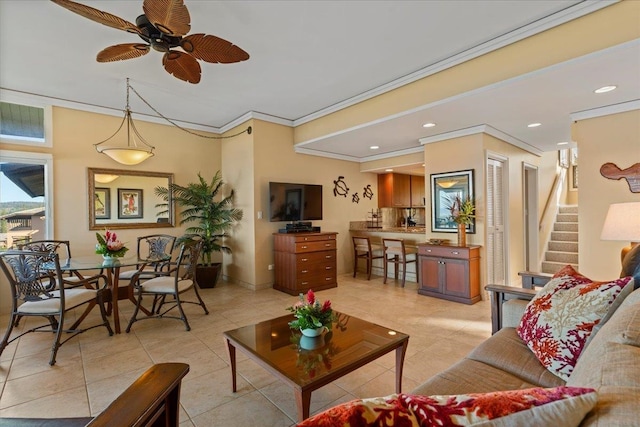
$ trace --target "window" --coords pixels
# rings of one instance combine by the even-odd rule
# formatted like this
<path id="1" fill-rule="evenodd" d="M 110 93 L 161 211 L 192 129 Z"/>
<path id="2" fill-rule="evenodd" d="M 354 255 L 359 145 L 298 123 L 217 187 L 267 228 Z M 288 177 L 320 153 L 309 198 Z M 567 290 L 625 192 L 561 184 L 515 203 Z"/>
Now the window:
<path id="1" fill-rule="evenodd" d="M 52 199 L 50 192 L 52 176 L 52 156 L 48 154 L 42 154 L 0 150 L 0 215 L 0 250 L 4 250 L 21 242 L 32 240 L 51 239 L 53 234 Z"/>
<path id="2" fill-rule="evenodd" d="M 34 106 L 5 102 L 0 102 L 0 141 L 15 144 L 45 146 L 51 147 L 50 129 L 51 117 L 51 108 L 44 106 Z"/>

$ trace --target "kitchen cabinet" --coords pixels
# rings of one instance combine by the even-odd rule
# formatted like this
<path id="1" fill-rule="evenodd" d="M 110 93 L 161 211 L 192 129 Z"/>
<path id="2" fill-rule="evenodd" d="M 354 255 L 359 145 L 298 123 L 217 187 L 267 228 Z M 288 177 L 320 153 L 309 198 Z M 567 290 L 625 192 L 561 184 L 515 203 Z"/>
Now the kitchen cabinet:
<path id="1" fill-rule="evenodd" d="M 410 207 L 411 203 L 411 186 L 410 175 L 391 173 L 378 175 L 378 208 L 399 207 Z"/>
<path id="2" fill-rule="evenodd" d="M 480 301 L 480 246 L 469 246 L 461 247 L 442 245 L 433 245 L 419 242 L 418 247 L 419 276 L 420 280 L 418 294 L 469 304 L 473 304 Z"/>
<path id="3" fill-rule="evenodd" d="M 425 207 L 425 177 L 421 176 L 411 175 L 410 178 L 411 200 L 411 207 Z"/>
<path id="4" fill-rule="evenodd" d="M 275 280 L 272 288 L 297 296 L 301 293 L 305 293 L 310 289 L 317 291 L 337 287 L 337 268 L 336 257 L 337 253 L 336 238 L 337 233 L 331 232 L 317 232 L 313 233 L 275 233 L 274 251 L 275 255 Z"/>

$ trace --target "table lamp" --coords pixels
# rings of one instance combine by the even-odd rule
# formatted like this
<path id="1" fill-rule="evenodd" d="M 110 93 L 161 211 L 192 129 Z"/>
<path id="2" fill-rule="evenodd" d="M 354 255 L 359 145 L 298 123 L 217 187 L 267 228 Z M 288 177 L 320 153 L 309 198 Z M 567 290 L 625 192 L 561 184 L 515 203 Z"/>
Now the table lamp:
<path id="1" fill-rule="evenodd" d="M 605 219 L 601 235 L 601 240 L 629 241 L 632 243 L 628 246 L 623 248 L 621 252 L 621 260 L 623 261 L 628 252 L 636 245 L 640 243 L 640 202 L 628 202 L 624 203 L 615 203 L 610 205 L 607 215 Z"/>

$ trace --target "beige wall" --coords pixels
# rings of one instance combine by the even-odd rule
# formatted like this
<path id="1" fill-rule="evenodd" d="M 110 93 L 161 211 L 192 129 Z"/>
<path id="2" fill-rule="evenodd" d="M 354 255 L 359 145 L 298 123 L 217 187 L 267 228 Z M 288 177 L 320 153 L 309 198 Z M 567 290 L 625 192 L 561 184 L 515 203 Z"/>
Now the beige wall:
<path id="1" fill-rule="evenodd" d="M 268 270 L 268 265 L 274 263 L 273 250 L 273 233 L 285 227 L 286 222 L 270 222 L 268 186 L 270 181 L 288 182 L 310 184 L 321 184 L 323 188 L 323 221 L 312 221 L 324 231 L 337 232 L 338 274 L 351 271 L 352 265 L 352 245 L 349 234 L 349 221 L 365 221 L 366 212 L 377 208 L 377 175 L 370 173 L 362 173 L 358 163 L 294 153 L 292 148 L 293 132 L 291 128 L 254 119 L 254 155 L 256 159 L 255 170 L 255 211 L 252 216 L 255 223 L 255 236 L 256 254 L 255 259 L 256 287 L 270 287 L 273 282 L 273 272 Z M 333 195 L 334 181 L 342 175 L 350 191 L 347 197 Z M 363 189 L 369 183 L 374 190 L 374 197 L 370 200 L 363 196 Z M 357 192 L 359 196 L 359 203 L 352 202 L 352 195 Z M 263 213 L 263 219 L 256 219 L 258 210 Z"/>
<path id="2" fill-rule="evenodd" d="M 174 127 L 137 121 L 136 126 L 145 139 L 156 147 L 155 155 L 138 166 L 126 166 L 118 164 L 105 155 L 96 152 L 93 144 L 109 137 L 118 127 L 122 118 L 57 107 L 53 109 L 53 145 L 52 149 L 30 150 L 53 154 L 54 179 L 52 193 L 54 200 L 54 229 L 53 238 L 70 240 L 73 256 L 93 255 L 95 244 L 95 231 L 89 231 L 87 171 L 87 167 L 124 169 L 174 173 L 175 183 L 185 184 L 195 179 L 198 172 L 209 178 L 221 167 L 220 141 L 200 138 L 186 133 Z M 117 230 L 118 237 L 130 247 L 135 247 L 136 237 L 161 231 L 178 236 L 183 233 L 184 227 L 173 228 Z M 0 288 L 0 312 L 8 312 L 10 299 L 7 285 Z M 0 150 L 27 151 L 22 145 L 0 144 Z M 3 274 L 0 280 L 6 280 Z"/>
<path id="3" fill-rule="evenodd" d="M 584 55 L 636 39 L 640 37 L 640 26 L 637 21 L 640 11 L 640 1 L 626 0 L 515 43 L 368 100 L 296 127 L 294 137 L 296 143 L 307 141 L 325 135 L 405 111 L 466 92 L 470 90 L 492 84 Z"/>
<path id="4" fill-rule="evenodd" d="M 599 171 L 604 163 L 611 162 L 624 169 L 640 162 L 640 110 L 627 112 L 574 122 L 572 130 L 574 140 L 578 142 L 579 150 L 579 190 L 580 194 L 579 215 L 579 264 L 581 272 L 591 278 L 598 280 L 606 280 L 618 277 L 621 268 L 620 259 L 620 250 L 630 242 L 601 241 L 600 235 L 608 208 L 611 203 L 628 202 L 640 202 L 640 193 L 632 193 L 624 180 L 612 180 L 604 178 Z"/>

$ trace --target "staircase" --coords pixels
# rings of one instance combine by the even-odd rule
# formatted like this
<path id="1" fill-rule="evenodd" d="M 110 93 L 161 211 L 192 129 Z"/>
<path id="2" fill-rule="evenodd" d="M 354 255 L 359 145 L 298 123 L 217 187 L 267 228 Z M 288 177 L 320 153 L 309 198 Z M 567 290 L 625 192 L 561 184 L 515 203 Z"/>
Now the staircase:
<path id="1" fill-rule="evenodd" d="M 560 206 L 553 229 L 542 266 L 542 272 L 554 274 L 567 264 L 571 264 L 577 271 L 578 267 L 578 206 Z"/>

